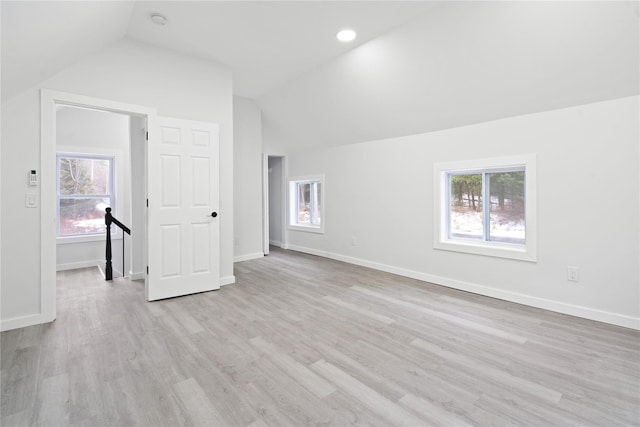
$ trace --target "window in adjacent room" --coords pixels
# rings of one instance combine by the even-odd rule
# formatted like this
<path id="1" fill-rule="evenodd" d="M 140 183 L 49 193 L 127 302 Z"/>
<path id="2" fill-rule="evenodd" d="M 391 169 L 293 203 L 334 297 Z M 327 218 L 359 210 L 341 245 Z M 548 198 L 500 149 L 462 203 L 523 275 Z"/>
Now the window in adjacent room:
<path id="1" fill-rule="evenodd" d="M 295 177 L 289 179 L 289 228 L 296 230 L 316 232 L 323 232 L 323 219 L 324 215 L 323 196 L 324 187 L 323 183 L 324 179 L 320 176 Z"/>
<path id="2" fill-rule="evenodd" d="M 105 208 L 111 207 L 115 214 L 114 180 L 114 157 L 82 154 L 65 154 L 59 153 L 57 157 L 57 223 L 58 237 L 87 236 L 105 233 L 106 227 L 104 222 Z"/>
<path id="3" fill-rule="evenodd" d="M 436 164 L 434 170 L 436 200 L 434 248 L 532 261 L 536 261 L 536 221 L 535 156 L 525 156 Z"/>

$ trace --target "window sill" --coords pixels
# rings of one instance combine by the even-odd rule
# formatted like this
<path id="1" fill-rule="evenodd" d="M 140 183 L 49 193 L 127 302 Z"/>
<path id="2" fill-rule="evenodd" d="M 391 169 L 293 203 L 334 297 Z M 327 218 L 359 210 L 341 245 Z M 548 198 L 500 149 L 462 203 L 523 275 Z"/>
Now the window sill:
<path id="1" fill-rule="evenodd" d="M 81 236 L 76 236 L 56 237 L 56 244 L 60 245 L 67 244 L 71 244 L 102 241 L 102 243 L 106 241 L 106 234 L 97 234 L 93 235 Z M 117 233 L 111 236 L 112 241 L 115 240 L 122 240 L 122 233 Z"/>
<path id="2" fill-rule="evenodd" d="M 525 245 L 516 245 L 505 243 L 499 243 L 475 242 L 464 240 L 452 240 L 441 241 L 434 241 L 434 249 L 488 256 L 531 262 L 537 262 L 537 256 L 533 250 Z"/>
<path id="3" fill-rule="evenodd" d="M 322 226 L 313 226 L 295 225 L 291 225 L 291 224 L 287 226 L 288 230 L 307 232 L 322 234 L 324 234 L 324 230 Z"/>

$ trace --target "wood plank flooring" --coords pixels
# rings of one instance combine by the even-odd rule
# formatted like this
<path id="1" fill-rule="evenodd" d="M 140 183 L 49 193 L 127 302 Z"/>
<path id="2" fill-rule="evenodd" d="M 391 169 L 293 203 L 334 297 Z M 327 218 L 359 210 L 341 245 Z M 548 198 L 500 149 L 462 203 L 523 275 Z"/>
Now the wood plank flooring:
<path id="1" fill-rule="evenodd" d="M 58 275 L 58 319 L 52 323 L 1 333 L 1 425 L 142 426 L 412 426 L 630 426 L 640 426 L 640 332 L 479 296 L 339 262 L 274 248 L 269 257 L 235 264 L 236 283 L 217 291 L 150 303 L 144 301 L 142 283 L 125 280 L 103 281 L 95 268 L 63 272 Z"/>

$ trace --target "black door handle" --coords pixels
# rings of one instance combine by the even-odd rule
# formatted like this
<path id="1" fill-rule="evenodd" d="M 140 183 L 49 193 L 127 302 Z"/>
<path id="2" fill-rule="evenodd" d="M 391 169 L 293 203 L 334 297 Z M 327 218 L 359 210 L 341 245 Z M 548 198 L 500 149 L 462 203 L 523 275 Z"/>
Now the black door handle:
<path id="1" fill-rule="evenodd" d="M 214 211 L 214 212 L 211 213 L 211 216 L 214 218 L 218 216 L 218 213 Z"/>

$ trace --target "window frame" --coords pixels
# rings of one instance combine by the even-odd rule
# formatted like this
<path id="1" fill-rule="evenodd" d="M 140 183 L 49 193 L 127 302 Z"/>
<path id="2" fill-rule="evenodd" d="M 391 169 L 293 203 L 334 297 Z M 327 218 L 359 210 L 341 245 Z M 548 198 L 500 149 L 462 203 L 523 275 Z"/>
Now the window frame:
<path id="1" fill-rule="evenodd" d="M 474 254 L 533 262 L 537 262 L 537 189 L 536 156 L 532 154 L 439 163 L 434 163 L 434 212 L 433 245 L 434 249 Z M 458 237 L 451 237 L 450 232 L 450 176 L 465 174 L 483 174 L 483 201 L 485 189 L 484 184 L 485 174 L 518 171 L 524 169 L 525 177 L 525 244 L 485 240 L 488 232 L 484 230 L 482 239 Z M 483 203 L 483 207 L 485 214 L 491 205 Z M 489 220 L 485 215 L 483 229 L 485 229 Z"/>
<path id="2" fill-rule="evenodd" d="M 325 184 L 323 175 L 307 175 L 309 176 L 290 177 L 287 179 L 288 211 L 287 228 L 291 230 L 318 233 L 324 233 L 324 229 L 325 217 L 324 213 L 325 199 Z M 320 213 L 320 224 L 306 223 L 300 223 L 296 221 L 299 215 L 298 209 L 299 195 L 298 187 L 305 184 L 320 185 L 319 193 L 320 197 L 320 205 L 318 210 Z M 314 197 L 318 192 L 311 191 L 312 187 L 310 189 L 310 212 L 314 211 L 313 207 L 317 202 Z"/>
<path id="3" fill-rule="evenodd" d="M 56 163 L 55 167 L 56 185 L 56 240 L 58 244 L 79 243 L 85 242 L 100 241 L 105 239 L 105 232 L 65 235 L 60 235 L 60 203 L 61 199 L 78 199 L 109 198 L 113 215 L 116 216 L 117 194 L 117 181 L 116 172 L 118 159 L 116 154 L 112 153 L 99 153 L 82 151 L 58 150 L 56 153 Z M 110 181 L 109 186 L 112 194 L 98 194 L 87 196 L 81 196 L 77 197 L 60 195 L 60 175 L 59 158 L 66 158 L 108 160 L 110 163 Z M 112 227 L 111 234 L 113 239 L 121 238 L 121 233 L 118 227 Z"/>

